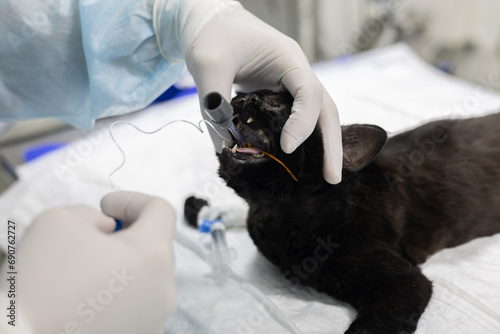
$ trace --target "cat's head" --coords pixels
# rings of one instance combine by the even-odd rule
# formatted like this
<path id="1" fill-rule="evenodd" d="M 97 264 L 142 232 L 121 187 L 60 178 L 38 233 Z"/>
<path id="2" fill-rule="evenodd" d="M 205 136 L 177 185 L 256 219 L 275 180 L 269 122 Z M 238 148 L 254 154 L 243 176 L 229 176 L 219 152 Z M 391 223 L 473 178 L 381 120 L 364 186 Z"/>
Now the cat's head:
<path id="1" fill-rule="evenodd" d="M 252 93 L 244 94 L 240 93 L 231 101 L 234 111 L 234 116 L 233 120 L 242 135 L 251 147 L 233 147 L 225 148 L 219 155 L 220 168 L 219 175 L 241 196 L 247 199 L 252 196 L 257 196 L 262 191 L 269 193 L 292 193 L 294 189 L 302 187 L 316 187 L 320 185 L 327 185 L 322 176 L 323 156 L 323 145 L 320 129 L 317 127 L 309 138 L 291 154 L 287 154 L 282 151 L 280 145 L 280 138 L 282 129 L 291 112 L 293 97 L 288 92 L 273 92 L 266 89 Z M 343 175 L 357 172 L 370 163 L 382 148 L 387 138 L 386 132 L 378 126 L 370 125 L 353 125 L 342 127 L 343 152 Z"/>

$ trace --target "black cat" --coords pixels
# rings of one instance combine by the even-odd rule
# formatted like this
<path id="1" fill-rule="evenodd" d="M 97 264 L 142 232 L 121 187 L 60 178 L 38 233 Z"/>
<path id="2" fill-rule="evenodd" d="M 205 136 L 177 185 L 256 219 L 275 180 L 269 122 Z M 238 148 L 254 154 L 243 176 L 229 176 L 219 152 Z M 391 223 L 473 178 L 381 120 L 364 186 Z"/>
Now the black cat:
<path id="1" fill-rule="evenodd" d="M 226 148 L 219 156 L 220 166 L 219 175 L 249 204 L 248 229 L 251 237 L 262 254 L 281 269 L 286 277 L 298 283 L 313 287 L 353 306 L 359 314 L 345 333 L 410 333 L 415 331 L 418 321 L 432 295 L 432 284 L 422 273 L 417 265 L 425 261 L 428 256 L 443 248 L 456 246 L 475 238 L 500 232 L 500 114 L 465 120 L 447 120 L 432 122 L 389 139 L 382 128 L 372 125 L 354 125 L 342 127 L 344 157 L 342 183 L 335 185 L 326 184 L 322 176 L 323 146 L 319 127 L 292 155 L 285 154 L 280 147 L 280 131 L 289 115 L 293 101 L 289 94 L 260 91 L 250 94 L 240 94 L 231 101 L 237 116 L 234 121 L 247 141 L 255 148 Z M 261 150 L 283 162 L 283 166 Z"/>

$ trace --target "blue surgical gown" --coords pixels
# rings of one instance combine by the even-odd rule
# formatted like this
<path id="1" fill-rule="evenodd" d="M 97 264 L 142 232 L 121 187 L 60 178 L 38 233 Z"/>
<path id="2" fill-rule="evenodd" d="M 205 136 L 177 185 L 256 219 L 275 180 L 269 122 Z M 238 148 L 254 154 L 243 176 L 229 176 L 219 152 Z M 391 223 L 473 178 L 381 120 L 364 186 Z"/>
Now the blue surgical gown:
<path id="1" fill-rule="evenodd" d="M 176 81 L 186 67 L 180 51 L 177 21 L 178 14 L 186 0 L 159 0 L 162 4 L 162 41 L 168 41 L 161 46 L 170 60 L 165 59 L 160 53 L 153 26 L 153 0 L 1 0 L 0 5 L 0 119 L 9 121 L 42 117 L 53 117 L 82 128 L 92 128 L 95 119 L 122 114 L 144 108 Z"/>

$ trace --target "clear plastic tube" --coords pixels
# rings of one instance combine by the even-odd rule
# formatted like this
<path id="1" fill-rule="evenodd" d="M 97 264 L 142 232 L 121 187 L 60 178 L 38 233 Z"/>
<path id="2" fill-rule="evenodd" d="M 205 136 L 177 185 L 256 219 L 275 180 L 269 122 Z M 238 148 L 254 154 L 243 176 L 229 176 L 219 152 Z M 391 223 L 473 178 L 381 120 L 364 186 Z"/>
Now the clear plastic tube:
<path id="1" fill-rule="evenodd" d="M 213 274 L 218 281 L 228 277 L 231 275 L 232 271 L 229 265 L 236 257 L 236 252 L 233 248 L 229 248 L 226 241 L 224 224 L 220 222 L 216 222 L 212 225 L 210 233 L 212 238 L 211 248 L 207 256 L 207 260 L 213 271 Z"/>

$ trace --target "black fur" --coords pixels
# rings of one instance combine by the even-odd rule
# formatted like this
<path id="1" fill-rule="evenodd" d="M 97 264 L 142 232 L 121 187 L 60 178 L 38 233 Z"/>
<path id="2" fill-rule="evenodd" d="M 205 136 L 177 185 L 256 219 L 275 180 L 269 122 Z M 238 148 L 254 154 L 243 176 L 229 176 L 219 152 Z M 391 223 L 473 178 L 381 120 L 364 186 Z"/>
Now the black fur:
<path id="1" fill-rule="evenodd" d="M 185 200 L 184 207 L 184 216 L 186 220 L 189 225 L 195 228 L 197 228 L 197 217 L 199 213 L 199 212 L 204 206 L 208 206 L 208 202 L 205 200 L 194 196 L 190 196 Z"/>
<path id="2" fill-rule="evenodd" d="M 455 246 L 475 238 L 500 232 L 500 114 L 465 120 L 447 120 L 430 123 L 386 140 L 386 131 L 374 125 L 354 125 L 343 127 L 344 166 L 342 183 L 332 186 L 322 179 L 323 146 L 319 128 L 291 155 L 282 152 L 279 146 L 281 129 L 289 115 L 293 101 L 289 94 L 260 91 L 250 94 L 239 94 L 232 102 L 241 131 L 252 145 L 268 151 L 285 163 L 300 181 L 295 181 L 277 162 L 267 157 L 258 158 L 244 153 L 233 153 L 226 149 L 219 155 L 221 176 L 249 205 L 248 232 L 261 253 L 279 268 L 286 277 L 298 283 L 313 287 L 353 306 L 359 313 L 346 333 L 412 333 L 432 294 L 432 284 L 421 272 L 418 266 L 431 254 L 443 248 Z M 261 128 L 271 142 L 266 145 L 255 133 Z M 246 123 L 250 116 L 255 121 Z"/>

